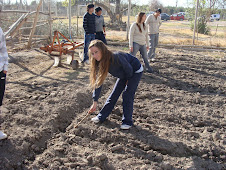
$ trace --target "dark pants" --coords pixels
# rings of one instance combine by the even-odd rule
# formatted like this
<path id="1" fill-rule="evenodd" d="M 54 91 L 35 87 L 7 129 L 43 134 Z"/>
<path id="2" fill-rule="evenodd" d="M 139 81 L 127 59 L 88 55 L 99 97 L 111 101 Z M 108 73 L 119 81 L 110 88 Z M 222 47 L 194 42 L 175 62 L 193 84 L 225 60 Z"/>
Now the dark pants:
<path id="1" fill-rule="evenodd" d="M 6 75 L 7 74 L 2 73 L 4 72 L 2 70 L 0 73 L 0 106 L 2 106 L 2 103 L 5 90 Z"/>
<path id="2" fill-rule="evenodd" d="M 91 41 L 95 39 L 95 34 L 85 34 L 84 45 L 84 55 L 83 62 L 84 62 L 89 59 L 88 54 L 88 48 Z"/>
<path id="3" fill-rule="evenodd" d="M 107 44 L 105 36 L 103 33 L 104 32 L 96 32 L 95 39 L 96 39 L 100 40 L 106 44 Z"/>
<path id="4" fill-rule="evenodd" d="M 140 80 L 142 75 L 142 71 L 141 73 L 134 73 L 134 74 L 128 81 L 127 86 L 126 84 L 127 80 L 125 79 L 120 79 L 118 78 L 115 84 L 114 88 L 112 92 L 108 98 L 105 104 L 98 115 L 98 117 L 102 123 L 107 118 L 112 111 L 117 101 L 123 90 L 124 90 L 122 97 L 123 99 L 123 113 L 122 124 L 131 125 L 133 125 L 132 115 L 133 111 L 133 108 L 134 96 Z"/>

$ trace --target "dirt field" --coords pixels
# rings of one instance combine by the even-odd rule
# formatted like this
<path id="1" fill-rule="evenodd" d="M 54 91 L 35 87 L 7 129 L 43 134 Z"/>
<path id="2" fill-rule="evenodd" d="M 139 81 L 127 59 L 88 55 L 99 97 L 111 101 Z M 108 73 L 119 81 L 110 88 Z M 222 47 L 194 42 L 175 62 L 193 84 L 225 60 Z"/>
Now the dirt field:
<path id="1" fill-rule="evenodd" d="M 53 58 L 34 49 L 29 51 L 10 52 L 10 63 L 3 109 L 0 121 L 2 130 L 9 135 L 7 140 L 0 141 L 0 170 L 13 169 L 104 169 L 112 170 L 117 169 L 139 169 L 143 170 L 158 169 L 204 169 L 221 170 L 226 169 L 226 135 L 225 131 L 226 127 L 225 115 L 226 105 L 226 53 L 206 53 L 176 50 L 158 49 L 157 61 L 151 64 L 155 70 L 154 74 L 144 73 L 135 98 L 133 119 L 135 126 L 129 130 L 120 130 L 122 111 L 122 99 L 119 100 L 114 110 L 106 122 L 95 125 L 89 120 L 97 113 L 90 115 L 79 127 L 73 128 L 85 115 L 92 102 L 92 93 L 88 86 L 89 66 L 81 67 L 77 70 L 73 70 L 65 64 L 59 68 L 53 68 Z M 99 103 L 99 110 L 103 105 L 114 85 L 115 78 L 109 76 L 104 85 Z M 123 47 L 111 47 L 112 49 L 123 50 Z"/>

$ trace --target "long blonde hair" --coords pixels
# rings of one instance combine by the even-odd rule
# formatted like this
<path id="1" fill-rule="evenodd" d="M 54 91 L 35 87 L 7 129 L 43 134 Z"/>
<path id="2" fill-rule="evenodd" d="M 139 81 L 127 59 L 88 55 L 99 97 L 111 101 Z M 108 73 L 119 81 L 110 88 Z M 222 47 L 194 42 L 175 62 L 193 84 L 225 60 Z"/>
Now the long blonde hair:
<path id="1" fill-rule="evenodd" d="M 89 46 L 89 51 L 90 69 L 90 85 L 92 88 L 93 89 L 97 88 L 102 85 L 107 76 L 109 69 L 110 64 L 111 60 L 113 63 L 113 54 L 102 41 L 98 40 L 92 40 Z M 91 47 L 96 47 L 100 50 L 101 54 L 102 57 L 100 61 L 98 61 L 92 57 L 90 50 Z"/>

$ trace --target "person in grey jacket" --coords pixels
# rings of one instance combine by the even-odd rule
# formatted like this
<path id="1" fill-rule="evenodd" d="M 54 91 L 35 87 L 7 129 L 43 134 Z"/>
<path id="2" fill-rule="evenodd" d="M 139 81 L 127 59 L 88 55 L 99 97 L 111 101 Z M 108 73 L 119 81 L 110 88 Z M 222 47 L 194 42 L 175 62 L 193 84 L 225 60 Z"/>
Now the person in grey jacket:
<path id="1" fill-rule="evenodd" d="M 5 90 L 6 75 L 8 70 L 8 55 L 6 45 L 5 37 L 3 32 L 0 26 L 0 115 L 1 113 L 1 108 L 4 94 Z M 7 135 L 1 131 L 0 132 L 0 140 L 3 139 L 7 138 Z"/>
<path id="2" fill-rule="evenodd" d="M 106 36 L 106 32 L 105 27 L 104 19 L 103 15 L 100 14 L 102 14 L 102 10 L 101 7 L 97 7 L 95 10 L 96 16 L 95 16 L 96 32 L 95 39 L 98 39 L 102 41 L 106 44 L 107 44 L 105 36 Z"/>
<path id="3" fill-rule="evenodd" d="M 89 49 L 90 67 L 90 86 L 94 89 L 93 96 L 93 103 L 90 108 L 89 113 L 95 112 L 97 106 L 97 102 L 101 91 L 102 85 L 107 76 L 109 71 L 112 76 L 117 77 L 117 80 L 114 87 L 112 92 L 108 98 L 105 104 L 97 116 L 90 119 L 95 123 L 102 122 L 106 120 L 109 115 L 112 111 L 118 99 L 122 92 L 123 92 L 122 96 L 123 100 L 123 115 L 121 129 L 128 129 L 132 127 L 133 123 L 132 116 L 133 110 L 134 96 L 142 75 L 143 68 L 138 59 L 130 54 L 121 52 L 114 52 L 116 53 L 111 52 L 103 42 L 99 40 L 95 40 L 90 43 Z"/>
<path id="4" fill-rule="evenodd" d="M 155 59 L 155 51 L 158 44 L 159 38 L 159 28 L 161 25 L 162 24 L 160 15 L 161 13 L 161 9 L 157 9 L 154 14 L 149 15 L 146 20 L 145 23 L 148 27 L 149 30 L 148 35 L 149 33 L 150 46 L 148 54 L 148 58 L 150 58 L 153 62 Z"/>

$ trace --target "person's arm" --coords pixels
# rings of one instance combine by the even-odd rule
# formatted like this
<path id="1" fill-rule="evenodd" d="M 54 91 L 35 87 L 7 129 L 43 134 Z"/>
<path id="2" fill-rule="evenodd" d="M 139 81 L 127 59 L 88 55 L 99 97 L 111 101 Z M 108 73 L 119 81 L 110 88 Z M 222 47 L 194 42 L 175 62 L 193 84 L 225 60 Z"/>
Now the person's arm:
<path id="1" fill-rule="evenodd" d="M 135 23 L 131 25 L 129 33 L 129 47 L 131 52 L 133 52 L 133 42 L 134 38 L 133 40 L 135 29 L 136 24 Z"/>
<path id="2" fill-rule="evenodd" d="M 97 101 L 93 101 L 93 103 L 90 108 L 88 112 L 90 114 L 94 112 L 96 110 L 97 106 Z"/>
<path id="3" fill-rule="evenodd" d="M 96 36 L 96 24 L 95 20 L 96 18 L 95 14 L 93 14 L 94 16 L 94 33 Z"/>
<path id="4" fill-rule="evenodd" d="M 96 88 L 93 92 L 93 97 L 92 95 L 93 100 L 97 102 L 99 98 L 101 92 L 102 86 L 102 85 L 98 88 Z"/>
<path id="5" fill-rule="evenodd" d="M 146 45 L 148 51 L 150 45 L 149 42 L 148 30 L 146 30 L 146 36 L 145 34 L 146 40 Z M 147 29 L 149 28 L 144 28 Z"/>
<path id="6" fill-rule="evenodd" d="M 83 18 L 83 27 L 85 31 L 85 33 L 88 33 L 88 15 L 86 13 Z"/>
<path id="7" fill-rule="evenodd" d="M 106 35 L 106 31 L 105 27 L 104 16 L 103 19 L 103 30 L 105 37 Z"/>
<path id="8" fill-rule="evenodd" d="M 150 16 L 152 15 L 149 15 L 146 19 L 145 24 L 148 26 L 150 23 Z"/>
<path id="9" fill-rule="evenodd" d="M 4 42 L 5 37 L 4 36 L 2 29 L 0 27 L 0 50 L 3 48 Z"/>
<path id="10" fill-rule="evenodd" d="M 4 74 L 7 74 L 8 68 L 8 55 L 6 45 L 3 46 L 5 47 L 1 48 L 5 50 L 3 50 L 4 53 L 3 56 L 4 54 L 4 59 L 3 64 L 4 62 L 3 69 Z M 1 52 L 2 50 L 0 50 Z"/>
<path id="11" fill-rule="evenodd" d="M 161 18 L 159 15 L 159 27 L 160 27 L 162 23 Z"/>
<path id="12" fill-rule="evenodd" d="M 8 55 L 6 45 L 5 37 L 3 32 L 1 28 L 0 29 L 0 51 L 2 55 L 3 60 L 2 61 L 4 65 L 3 66 L 3 72 L 6 74 L 8 70 Z"/>
<path id="13" fill-rule="evenodd" d="M 103 28 L 103 32 L 106 37 L 106 30 L 104 26 Z"/>
<path id="14" fill-rule="evenodd" d="M 93 103 L 90 108 L 88 112 L 88 113 L 92 113 L 96 110 L 97 104 L 97 102 L 99 98 L 100 92 L 101 94 L 102 84 L 100 87 L 95 89 L 93 92 L 93 97 L 92 95 L 93 101 Z"/>

